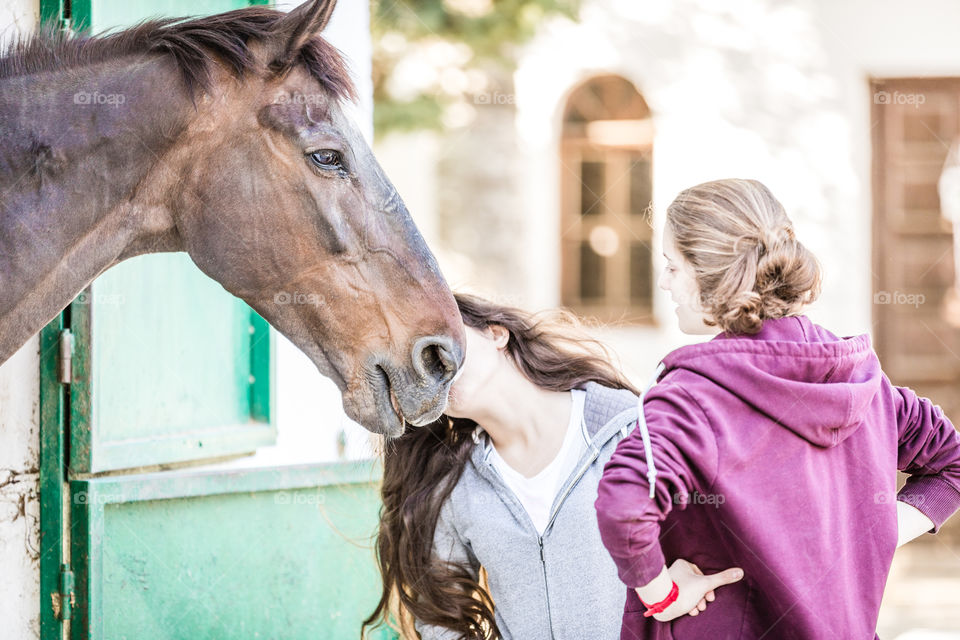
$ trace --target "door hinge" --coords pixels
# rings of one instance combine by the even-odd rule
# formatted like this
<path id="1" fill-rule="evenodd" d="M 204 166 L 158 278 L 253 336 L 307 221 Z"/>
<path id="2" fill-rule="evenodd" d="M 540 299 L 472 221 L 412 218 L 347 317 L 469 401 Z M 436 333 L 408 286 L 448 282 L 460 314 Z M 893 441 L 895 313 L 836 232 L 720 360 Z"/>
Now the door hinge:
<path id="1" fill-rule="evenodd" d="M 72 381 L 72 358 L 74 350 L 74 337 L 70 329 L 63 329 L 60 334 L 59 341 L 59 382 L 62 384 L 70 384 Z"/>
<path id="2" fill-rule="evenodd" d="M 72 21 L 72 0 L 62 0 L 59 23 L 60 29 L 69 35 L 73 36 Z"/>
<path id="3" fill-rule="evenodd" d="M 54 616 L 59 619 L 65 621 L 71 619 L 72 610 L 75 606 L 74 576 L 68 564 L 62 564 L 60 574 L 60 583 L 59 592 L 51 594 L 52 606 Z"/>

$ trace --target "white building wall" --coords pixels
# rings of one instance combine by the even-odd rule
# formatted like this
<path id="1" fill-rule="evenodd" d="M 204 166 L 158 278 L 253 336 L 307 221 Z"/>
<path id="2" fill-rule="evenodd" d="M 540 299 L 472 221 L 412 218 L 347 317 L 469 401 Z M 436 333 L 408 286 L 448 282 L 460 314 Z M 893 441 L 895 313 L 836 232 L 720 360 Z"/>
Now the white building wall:
<path id="1" fill-rule="evenodd" d="M 956 28 L 960 21 L 960 4 L 946 0 L 923 0 L 919 2 L 804 0 L 777 3 L 770 0 L 673 0 L 647 4 L 629 0 L 588 0 L 582 11 L 582 23 L 554 20 L 527 49 L 515 76 L 519 147 L 525 150 L 525 221 L 527 290 L 533 308 L 558 305 L 557 287 L 543 285 L 560 281 L 558 151 L 562 109 L 568 93 L 577 83 L 595 74 L 618 73 L 634 82 L 649 104 L 654 118 L 654 224 L 658 237 L 666 207 L 679 190 L 703 181 L 725 177 L 753 177 L 765 182 L 784 203 L 802 239 L 824 263 L 824 294 L 809 315 L 841 335 L 872 332 L 870 129 L 870 76 L 960 75 Z M 674 329 L 673 308 L 664 292 L 656 289 L 655 314 L 659 328 L 622 328 L 604 332 L 633 374 L 645 379 L 666 352 L 691 340 Z M 654 246 L 656 273 L 662 269 L 661 247 Z"/>
<path id="2" fill-rule="evenodd" d="M 0 621 L 2 637 L 20 640 L 39 638 L 39 477 L 39 341 L 35 336 L 0 367 Z M 0 6 L 0 44 L 7 43 L 14 34 L 31 30 L 38 20 L 39 0 L 5 0 Z"/>
<path id="3" fill-rule="evenodd" d="M 12 37 L 19 33 L 30 33 L 39 19 L 39 0 L 5 0 L 0 5 L 0 43 L 8 43 Z"/>
<path id="4" fill-rule="evenodd" d="M 19 640 L 39 637 L 39 408 L 39 341 L 35 336 L 0 367 L 0 578 L 0 618 L 3 628 L 1 636 Z"/>

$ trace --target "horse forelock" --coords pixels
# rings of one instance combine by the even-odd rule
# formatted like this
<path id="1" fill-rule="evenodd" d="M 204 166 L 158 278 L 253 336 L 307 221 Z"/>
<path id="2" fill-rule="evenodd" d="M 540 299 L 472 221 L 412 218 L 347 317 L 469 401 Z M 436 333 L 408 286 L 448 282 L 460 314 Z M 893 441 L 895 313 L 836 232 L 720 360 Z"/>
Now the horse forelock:
<path id="1" fill-rule="evenodd" d="M 94 36 L 69 36 L 52 23 L 44 24 L 35 33 L 13 40 L 0 57 L 0 79 L 95 64 L 126 56 L 153 53 L 169 55 L 176 63 L 189 90 L 194 93 L 198 88 L 209 92 L 212 82 L 211 66 L 219 62 L 238 79 L 257 70 L 257 64 L 251 44 L 268 40 L 276 23 L 286 14 L 270 8 L 256 6 L 194 19 L 174 18 L 149 20 L 119 32 Z M 340 52 L 331 44 L 318 35 L 305 42 L 294 63 L 303 66 L 325 91 L 341 100 L 355 100 L 357 94 L 347 66 Z M 265 64 L 264 73 L 271 73 Z"/>

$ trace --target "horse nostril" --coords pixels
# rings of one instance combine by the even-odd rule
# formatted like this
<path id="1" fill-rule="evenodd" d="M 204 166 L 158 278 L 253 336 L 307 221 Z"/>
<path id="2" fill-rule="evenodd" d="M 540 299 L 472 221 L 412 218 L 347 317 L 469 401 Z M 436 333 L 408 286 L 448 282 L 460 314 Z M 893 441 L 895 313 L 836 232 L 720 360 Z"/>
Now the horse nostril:
<path id="1" fill-rule="evenodd" d="M 414 368 L 423 380 L 443 385 L 453 379 L 457 372 L 459 367 L 458 349 L 450 338 L 434 336 L 418 339 L 414 345 L 412 357 Z"/>

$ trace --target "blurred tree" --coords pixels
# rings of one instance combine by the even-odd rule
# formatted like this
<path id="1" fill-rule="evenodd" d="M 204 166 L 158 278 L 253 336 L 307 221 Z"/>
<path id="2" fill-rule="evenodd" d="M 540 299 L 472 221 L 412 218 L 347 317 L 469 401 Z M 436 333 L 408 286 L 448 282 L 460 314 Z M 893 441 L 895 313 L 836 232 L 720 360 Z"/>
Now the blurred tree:
<path id="1" fill-rule="evenodd" d="M 513 102 L 511 76 L 518 46 L 530 39 L 545 18 L 558 15 L 574 18 L 581 0 L 371 0 L 372 31 L 374 43 L 373 65 L 375 129 L 379 135 L 398 130 L 457 127 L 470 124 L 475 104 L 509 104 Z"/>

